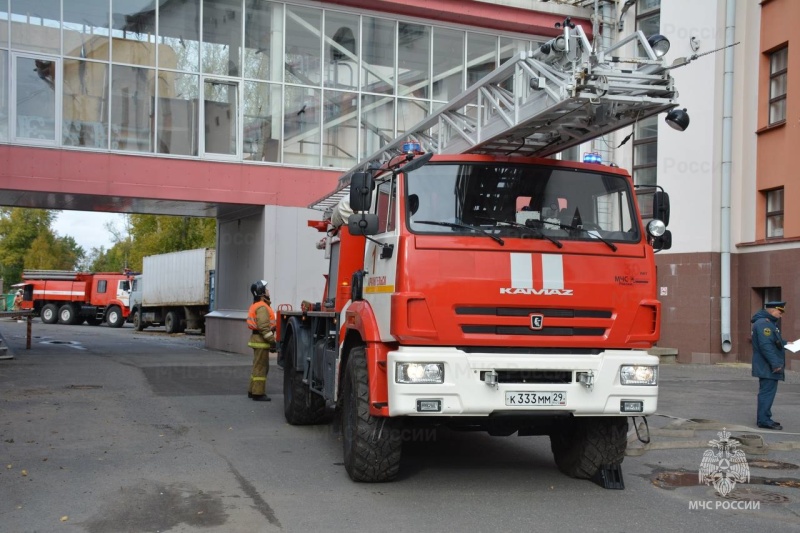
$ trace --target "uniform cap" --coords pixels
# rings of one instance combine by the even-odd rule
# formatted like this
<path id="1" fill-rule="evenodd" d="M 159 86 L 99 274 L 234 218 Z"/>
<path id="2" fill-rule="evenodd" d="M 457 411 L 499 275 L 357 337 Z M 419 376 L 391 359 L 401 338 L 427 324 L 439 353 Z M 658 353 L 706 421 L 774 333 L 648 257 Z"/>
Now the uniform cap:
<path id="1" fill-rule="evenodd" d="M 768 309 L 773 308 L 783 312 L 785 311 L 786 302 L 784 301 L 773 301 L 769 302 L 766 302 L 764 307 Z"/>

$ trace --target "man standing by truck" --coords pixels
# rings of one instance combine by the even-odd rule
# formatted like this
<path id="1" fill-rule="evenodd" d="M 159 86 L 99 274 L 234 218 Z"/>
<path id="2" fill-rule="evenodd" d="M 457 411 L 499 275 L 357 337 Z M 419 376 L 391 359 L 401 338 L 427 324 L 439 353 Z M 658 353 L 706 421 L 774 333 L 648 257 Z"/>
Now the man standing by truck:
<path id="1" fill-rule="evenodd" d="M 270 397 L 266 395 L 266 379 L 269 367 L 269 352 L 275 350 L 275 327 L 276 323 L 274 310 L 270 307 L 271 300 L 266 280 L 259 280 L 251 285 L 250 290 L 253 296 L 254 302 L 249 308 L 247 322 L 248 328 L 252 331 L 248 344 L 254 351 L 253 366 L 248 393 L 248 397 L 255 401 L 271 401 Z"/>
<path id="2" fill-rule="evenodd" d="M 783 430 L 782 425 L 772 419 L 772 414 L 771 410 L 778 387 L 778 381 L 784 381 L 785 355 L 784 351 L 786 343 L 782 338 L 777 323 L 784 313 L 786 302 L 765 302 L 764 309 L 758 311 L 751 319 L 752 327 L 752 342 L 753 348 L 752 375 L 759 378 L 759 390 L 757 400 L 757 426 L 764 429 Z"/>

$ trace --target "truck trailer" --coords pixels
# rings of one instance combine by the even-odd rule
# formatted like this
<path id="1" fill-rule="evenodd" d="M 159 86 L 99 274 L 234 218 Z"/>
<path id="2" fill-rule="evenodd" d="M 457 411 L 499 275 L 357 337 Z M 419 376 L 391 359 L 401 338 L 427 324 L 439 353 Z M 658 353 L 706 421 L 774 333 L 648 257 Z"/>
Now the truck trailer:
<path id="1" fill-rule="evenodd" d="M 635 187 L 631 175 L 594 152 L 579 163 L 547 157 L 661 112 L 683 129 L 689 117 L 675 107 L 677 94 L 660 46 L 658 54 L 641 32 L 622 40 L 645 55 L 625 60 L 619 51 L 592 46 L 580 27 L 565 19 L 562 35 L 532 52 L 520 54 L 342 176 L 336 189 L 308 207 L 324 212 L 322 218 L 308 223 L 324 235 L 316 247 L 325 249 L 326 283 L 322 297 L 277 307 L 278 365 L 284 369 L 284 416 L 291 425 L 317 424 L 339 417 L 345 469 L 354 481 L 375 482 L 394 480 L 399 471 L 403 441 L 418 428 L 445 427 L 502 436 L 548 435 L 557 468 L 571 477 L 592 479 L 606 488 L 623 488 L 621 468 L 628 440 L 628 418 L 652 415 L 657 409 L 659 358 L 647 352 L 660 337 L 660 314 L 654 253 L 671 247 L 668 195 L 658 187 Z"/>
<path id="2" fill-rule="evenodd" d="M 179 333 L 189 329 L 205 332 L 205 316 L 213 307 L 215 260 L 215 250 L 207 248 L 189 250 L 149 256 L 144 257 L 142 273 L 134 277 L 131 298 L 130 319 L 133 323 L 136 331 L 142 331 L 147 327 L 163 325 L 167 333 Z"/>
<path id="3" fill-rule="evenodd" d="M 23 274 L 23 298 L 22 309 L 28 309 L 40 316 L 43 323 L 50 324 L 56 323 L 73 325 L 85 322 L 91 325 L 98 325 L 105 322 L 112 327 L 121 327 L 127 319 L 129 311 L 130 277 L 129 273 L 99 273 L 53 270 L 25 270 Z"/>

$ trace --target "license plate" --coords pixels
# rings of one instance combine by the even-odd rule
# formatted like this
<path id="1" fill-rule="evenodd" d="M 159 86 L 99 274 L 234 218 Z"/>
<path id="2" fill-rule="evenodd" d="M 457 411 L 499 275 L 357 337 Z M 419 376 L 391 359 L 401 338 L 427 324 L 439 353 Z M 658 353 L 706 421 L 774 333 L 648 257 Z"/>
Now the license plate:
<path id="1" fill-rule="evenodd" d="M 566 402 L 567 396 L 566 392 L 519 392 L 507 391 L 505 394 L 505 406 L 566 406 Z"/>

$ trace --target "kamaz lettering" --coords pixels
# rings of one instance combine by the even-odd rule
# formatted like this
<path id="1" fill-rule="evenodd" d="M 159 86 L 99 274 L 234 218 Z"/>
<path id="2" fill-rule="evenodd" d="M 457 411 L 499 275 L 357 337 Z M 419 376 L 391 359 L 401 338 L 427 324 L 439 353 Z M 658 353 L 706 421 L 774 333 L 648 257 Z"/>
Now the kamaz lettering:
<path id="1" fill-rule="evenodd" d="M 519 294 L 526 295 L 535 295 L 558 296 L 573 296 L 573 290 L 569 289 L 545 289 L 523 288 L 500 288 L 500 294 L 519 295 Z"/>

